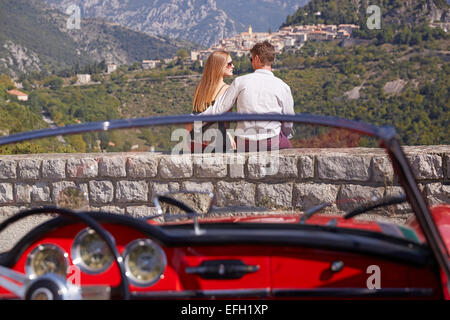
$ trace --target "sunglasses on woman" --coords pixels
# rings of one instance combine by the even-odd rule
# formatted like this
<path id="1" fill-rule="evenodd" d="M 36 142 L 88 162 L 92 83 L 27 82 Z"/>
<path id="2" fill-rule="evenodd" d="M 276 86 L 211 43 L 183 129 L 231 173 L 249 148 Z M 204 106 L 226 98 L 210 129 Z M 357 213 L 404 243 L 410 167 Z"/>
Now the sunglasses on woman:
<path id="1" fill-rule="evenodd" d="M 233 66 L 233 62 L 228 62 L 227 65 L 228 68 L 231 68 Z"/>

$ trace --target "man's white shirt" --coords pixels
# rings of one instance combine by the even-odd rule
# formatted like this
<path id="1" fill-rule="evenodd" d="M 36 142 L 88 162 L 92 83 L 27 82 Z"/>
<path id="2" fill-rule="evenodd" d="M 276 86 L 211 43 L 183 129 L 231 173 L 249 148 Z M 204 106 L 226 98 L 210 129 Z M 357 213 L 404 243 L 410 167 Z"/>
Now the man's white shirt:
<path id="1" fill-rule="evenodd" d="M 206 115 L 221 114 L 228 111 L 237 103 L 237 113 L 248 114 L 258 113 L 259 114 L 286 114 L 291 115 L 295 114 L 294 109 L 294 103 L 290 88 L 285 82 L 275 76 L 271 71 L 263 69 L 258 69 L 250 74 L 236 78 L 225 93 L 216 101 L 214 105 L 205 110 L 201 115 Z M 280 135 L 281 123 L 277 121 L 243 121 L 238 123 L 235 133 L 237 136 L 251 140 L 261 140 L 270 138 Z M 284 124 L 292 128 L 292 123 L 288 124 Z"/>

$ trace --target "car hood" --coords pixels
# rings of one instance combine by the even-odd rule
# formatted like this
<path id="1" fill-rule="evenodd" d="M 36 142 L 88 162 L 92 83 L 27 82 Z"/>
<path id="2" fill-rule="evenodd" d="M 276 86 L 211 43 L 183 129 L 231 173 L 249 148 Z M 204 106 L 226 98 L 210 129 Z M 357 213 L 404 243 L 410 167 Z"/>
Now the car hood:
<path id="1" fill-rule="evenodd" d="M 415 229 L 408 225 L 406 226 L 389 223 L 356 219 L 343 219 L 342 215 L 329 215 L 315 216 L 308 219 L 306 223 L 308 225 L 313 225 L 326 226 L 331 220 L 335 219 L 336 223 L 335 227 L 370 231 L 398 237 L 418 242 L 422 242 L 423 238 Z M 199 218 L 198 221 L 200 224 L 205 223 L 228 223 L 252 223 L 271 224 L 275 223 L 288 224 L 298 224 L 303 214 L 277 214 L 265 215 L 259 214 L 257 215 L 253 215 L 212 218 L 207 217 Z M 191 219 L 182 221 L 175 221 L 159 223 L 153 220 L 149 219 L 147 223 L 161 225 L 174 225 L 191 224 L 194 222 Z"/>

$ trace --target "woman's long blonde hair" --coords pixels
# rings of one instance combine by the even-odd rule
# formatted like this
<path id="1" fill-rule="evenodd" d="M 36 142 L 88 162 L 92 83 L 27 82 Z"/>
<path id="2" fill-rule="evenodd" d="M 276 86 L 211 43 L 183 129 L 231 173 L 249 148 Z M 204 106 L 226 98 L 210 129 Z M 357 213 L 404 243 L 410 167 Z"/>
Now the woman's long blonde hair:
<path id="1" fill-rule="evenodd" d="M 226 64 L 230 54 L 225 51 L 214 51 L 207 59 L 203 73 L 202 78 L 195 91 L 193 103 L 193 112 L 201 112 L 205 111 L 207 107 L 209 107 L 212 102 L 214 94 L 223 77 L 223 69 Z"/>

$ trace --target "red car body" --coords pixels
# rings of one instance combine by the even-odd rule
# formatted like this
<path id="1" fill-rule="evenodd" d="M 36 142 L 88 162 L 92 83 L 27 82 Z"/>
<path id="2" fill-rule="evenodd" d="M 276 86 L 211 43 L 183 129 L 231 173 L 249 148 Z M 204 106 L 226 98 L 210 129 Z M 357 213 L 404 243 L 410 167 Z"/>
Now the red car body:
<path id="1" fill-rule="evenodd" d="M 380 297 L 399 298 L 447 299 L 446 284 L 442 282 L 439 270 L 436 266 L 417 266 L 366 255 L 325 249 L 290 246 L 242 245 L 238 244 L 221 246 L 219 251 L 216 246 L 198 245 L 172 247 L 161 245 L 167 256 L 167 266 L 160 280 L 152 286 L 142 287 L 130 284 L 130 290 L 135 298 L 163 298 L 184 297 L 189 294 L 199 297 L 199 292 L 210 298 L 214 296 L 282 299 L 289 298 L 322 298 L 326 297 L 339 298 L 333 294 L 338 290 L 356 291 L 347 295 L 343 291 L 342 296 L 367 297 L 371 295 L 367 287 L 367 282 L 372 273 L 368 271 L 368 267 L 374 265 L 379 266 L 381 273 L 381 288 L 389 291 Z M 204 260 L 239 260 L 248 265 L 259 265 L 258 272 L 248 274 L 238 279 L 205 279 L 198 275 L 187 274 L 185 268 L 199 266 Z M 18 272 L 25 273 L 26 258 L 33 249 L 42 244 L 50 243 L 56 245 L 66 252 L 70 252 L 76 234 L 86 227 L 82 224 L 71 224 L 49 232 L 35 241 L 25 250 L 12 268 Z M 201 220 L 202 225 L 206 223 L 266 223 L 297 224 L 301 216 L 302 215 L 264 216 Z M 104 228 L 114 236 L 119 253 L 123 253 L 127 244 L 136 239 L 145 238 L 146 235 L 131 228 L 115 224 L 103 224 Z M 324 225 L 335 217 L 340 228 L 356 228 L 378 233 L 384 233 L 379 223 L 350 220 L 343 220 L 341 216 L 329 217 L 312 217 L 308 222 L 313 225 Z M 99 275 L 81 274 L 81 285 L 93 285 L 118 286 L 120 282 L 120 274 L 116 264 L 112 264 L 110 268 Z M 433 207 L 432 212 L 445 239 L 450 238 L 450 205 Z M 334 272 L 330 269 L 334 261 L 341 261 L 345 264 L 341 271 Z M 414 219 L 408 223 L 416 232 L 421 241 L 425 240 Z M 5 298 L 14 298 L 13 294 L 0 287 L 0 297 Z M 400 293 L 406 288 L 410 289 L 408 293 Z M 157 225 L 150 219 L 150 224 Z M 365 295 L 359 291 L 366 291 Z M 447 239 L 447 248 L 450 243 Z"/>

